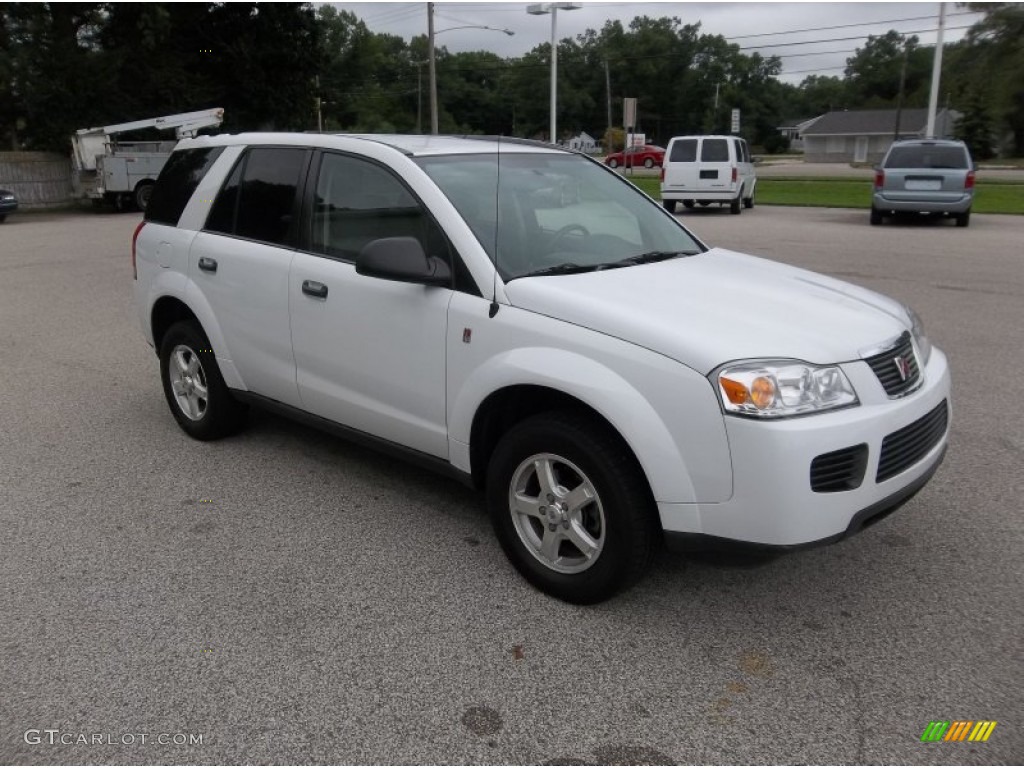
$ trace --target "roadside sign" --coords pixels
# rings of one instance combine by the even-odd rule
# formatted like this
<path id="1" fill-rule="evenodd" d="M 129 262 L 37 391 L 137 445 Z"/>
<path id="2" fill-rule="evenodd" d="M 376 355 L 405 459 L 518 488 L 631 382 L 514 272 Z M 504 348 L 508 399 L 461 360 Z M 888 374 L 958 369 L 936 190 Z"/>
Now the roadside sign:
<path id="1" fill-rule="evenodd" d="M 733 108 L 731 114 L 731 133 L 738 133 L 740 129 L 740 110 Z"/>
<path id="2" fill-rule="evenodd" d="M 630 147 L 643 147 L 646 143 L 646 135 L 643 133 L 635 133 L 631 135 Z"/>
<path id="3" fill-rule="evenodd" d="M 629 132 L 636 124 L 636 116 L 637 98 L 624 98 L 623 102 L 624 118 L 623 127 Z"/>

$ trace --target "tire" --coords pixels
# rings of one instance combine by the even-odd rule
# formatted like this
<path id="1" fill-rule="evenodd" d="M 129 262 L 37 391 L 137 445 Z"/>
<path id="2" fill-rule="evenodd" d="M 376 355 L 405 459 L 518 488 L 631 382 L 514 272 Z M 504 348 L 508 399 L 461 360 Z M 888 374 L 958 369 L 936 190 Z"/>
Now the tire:
<path id="1" fill-rule="evenodd" d="M 181 321 L 172 325 L 165 334 L 160 345 L 160 357 L 161 379 L 165 396 L 172 413 L 181 428 L 193 438 L 204 441 L 217 439 L 235 433 L 243 424 L 247 408 L 232 398 L 224 382 L 206 336 L 193 321 Z"/>
<path id="2" fill-rule="evenodd" d="M 955 222 L 957 227 L 968 227 L 969 225 L 971 212 L 969 210 L 961 214 L 956 214 Z"/>
<path id="3" fill-rule="evenodd" d="M 618 161 L 614 159 L 612 159 L 608 161 L 609 168 L 616 169 L 619 165 Z"/>
<path id="4" fill-rule="evenodd" d="M 742 214 L 742 188 L 737 196 L 737 197 L 732 200 L 730 204 L 730 213 L 736 215 Z"/>
<path id="5" fill-rule="evenodd" d="M 684 200 L 683 203 L 684 207 L 688 209 L 693 209 L 695 206 L 695 202 L 692 200 Z"/>
<path id="6" fill-rule="evenodd" d="M 141 211 L 146 211 L 153 187 L 153 182 L 147 181 L 139 183 L 136 187 L 134 192 L 133 199 L 136 208 Z"/>
<path id="7" fill-rule="evenodd" d="M 701 207 L 706 207 L 710 205 L 712 201 L 708 200 L 703 200 L 698 202 Z"/>
<path id="8" fill-rule="evenodd" d="M 662 200 L 663 206 L 667 211 L 671 213 L 675 213 L 677 201 L 673 200 Z"/>
<path id="9" fill-rule="evenodd" d="M 872 206 L 870 213 L 870 224 L 874 226 L 882 225 L 883 221 L 883 216 L 880 210 Z"/>
<path id="10" fill-rule="evenodd" d="M 749 209 L 753 209 L 755 205 L 755 193 L 753 192 L 748 198 L 744 198 L 743 203 L 744 208 Z"/>
<path id="11" fill-rule="evenodd" d="M 6 220 L 7 216 L 7 214 L 0 214 L 0 223 L 2 223 Z"/>
<path id="12" fill-rule="evenodd" d="M 572 604 L 592 604 L 605 600 L 638 580 L 646 568 L 659 535 L 655 508 L 646 480 L 633 455 L 618 435 L 583 414 L 549 412 L 528 418 L 508 431 L 499 442 L 489 462 L 486 491 L 488 507 L 498 540 L 509 559 L 525 579 L 541 591 Z M 517 511 L 512 501 L 515 488 L 524 500 Z M 573 509 L 573 498 L 584 501 Z M 540 478 L 547 473 L 550 477 L 543 485 Z"/>
<path id="13" fill-rule="evenodd" d="M 646 158 L 643 163 L 645 168 L 650 169 L 654 167 L 654 162 L 652 158 Z"/>

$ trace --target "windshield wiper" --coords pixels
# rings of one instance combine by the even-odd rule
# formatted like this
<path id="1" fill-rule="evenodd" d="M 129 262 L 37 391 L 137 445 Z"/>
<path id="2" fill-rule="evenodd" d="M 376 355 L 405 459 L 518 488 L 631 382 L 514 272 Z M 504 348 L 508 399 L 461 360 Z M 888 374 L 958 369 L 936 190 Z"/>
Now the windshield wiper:
<path id="1" fill-rule="evenodd" d="M 682 256 L 689 256 L 696 255 L 699 251 L 650 251 L 621 259 L 621 260 L 604 265 L 606 268 L 610 266 L 628 266 L 648 263 L 652 263 Z"/>
<path id="2" fill-rule="evenodd" d="M 597 267 L 590 265 L 584 266 L 571 262 L 566 262 L 554 266 L 543 268 L 526 273 L 516 277 L 526 277 L 550 275 L 563 274 L 571 274 L 592 271 Z"/>

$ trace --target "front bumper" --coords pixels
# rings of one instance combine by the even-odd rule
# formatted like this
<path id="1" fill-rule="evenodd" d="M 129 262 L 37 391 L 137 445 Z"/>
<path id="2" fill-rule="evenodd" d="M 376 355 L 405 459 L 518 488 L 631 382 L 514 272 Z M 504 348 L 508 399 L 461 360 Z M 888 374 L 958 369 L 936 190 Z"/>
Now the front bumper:
<path id="1" fill-rule="evenodd" d="M 973 194 L 966 194 L 951 200 L 893 198 L 887 196 L 882 192 L 874 192 L 873 197 L 873 207 L 881 211 L 907 212 L 920 213 L 943 213 L 958 214 L 965 213 L 970 210 L 973 202 Z"/>
<path id="2" fill-rule="evenodd" d="M 942 461 L 949 435 L 949 427 L 918 459 L 888 479 L 876 479 L 884 438 L 925 418 L 944 402 L 950 406 L 950 380 L 947 360 L 941 351 L 935 348 L 923 372 L 923 384 L 909 396 L 890 400 L 866 362 L 859 361 L 842 365 L 862 401 L 860 406 L 825 414 L 773 421 L 725 417 L 734 478 L 733 497 L 722 503 L 679 504 L 659 503 L 661 518 L 668 540 L 696 541 L 702 539 L 769 547 L 792 548 L 836 540 L 861 529 L 868 521 L 896 508 L 924 486 Z M 815 492 L 811 486 L 811 466 L 816 457 L 859 445 L 867 445 L 867 458 L 860 487 L 836 492 Z"/>
<path id="3" fill-rule="evenodd" d="M 7 201 L 5 202 L 0 202 L 0 215 L 6 215 L 14 212 L 18 210 L 18 205 L 17 201 L 11 202 Z"/>

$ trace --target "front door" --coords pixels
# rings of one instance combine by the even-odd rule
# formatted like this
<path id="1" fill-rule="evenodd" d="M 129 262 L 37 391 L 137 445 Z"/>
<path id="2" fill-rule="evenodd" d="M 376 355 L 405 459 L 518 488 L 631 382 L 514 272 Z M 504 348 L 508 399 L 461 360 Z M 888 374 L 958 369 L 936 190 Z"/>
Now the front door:
<path id="1" fill-rule="evenodd" d="M 428 255 L 450 259 L 446 238 L 412 193 L 389 169 L 362 158 L 329 152 L 322 154 L 314 182 L 309 249 L 296 253 L 290 269 L 289 294 L 292 339 L 300 397 L 305 410 L 357 430 L 445 459 L 448 454 L 446 411 L 446 341 L 448 305 L 452 296 L 452 289 L 389 281 L 357 274 L 354 261 L 365 244 L 378 238 L 404 236 L 417 237 Z"/>

